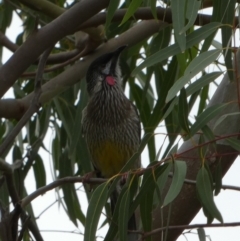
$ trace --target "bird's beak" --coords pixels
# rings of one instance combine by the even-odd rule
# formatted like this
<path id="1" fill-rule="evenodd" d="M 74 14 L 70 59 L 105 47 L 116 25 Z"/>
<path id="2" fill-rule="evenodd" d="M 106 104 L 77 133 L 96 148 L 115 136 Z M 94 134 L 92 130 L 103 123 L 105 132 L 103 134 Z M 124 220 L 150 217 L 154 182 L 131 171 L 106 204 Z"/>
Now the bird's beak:
<path id="1" fill-rule="evenodd" d="M 110 74 L 114 75 L 116 68 L 116 67 L 120 53 L 128 46 L 125 45 L 120 47 L 118 49 L 112 53 L 113 54 L 111 60 L 110 70 Z"/>

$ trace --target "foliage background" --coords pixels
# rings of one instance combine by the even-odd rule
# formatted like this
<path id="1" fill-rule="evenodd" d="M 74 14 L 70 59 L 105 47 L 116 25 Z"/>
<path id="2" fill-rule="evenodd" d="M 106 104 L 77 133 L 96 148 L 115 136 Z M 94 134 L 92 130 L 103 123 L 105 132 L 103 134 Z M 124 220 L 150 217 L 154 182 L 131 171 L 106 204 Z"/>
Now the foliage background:
<path id="1" fill-rule="evenodd" d="M 167 18 L 168 11 L 164 11 L 165 23 L 159 23 L 155 20 L 149 21 L 138 35 L 131 34 L 125 35 L 117 41 L 109 41 L 104 44 L 103 31 L 104 27 L 91 28 L 86 31 L 88 35 L 82 33 L 73 35 L 77 24 L 71 29 L 60 28 L 58 36 L 58 44 L 51 54 L 71 52 L 77 58 L 66 66 L 57 66 L 58 62 L 52 60 L 55 65 L 56 70 L 44 74 L 43 87 L 43 94 L 40 99 L 43 107 L 28 123 L 15 140 L 11 153 L 8 158 L 12 164 L 17 160 L 23 160 L 22 168 L 15 171 L 15 184 L 21 199 L 27 196 L 26 189 L 29 193 L 49 182 L 46 177 L 47 162 L 51 163 L 52 169 L 51 175 L 55 179 L 67 176 L 82 175 L 92 169 L 88 159 L 84 141 L 81 139 L 79 123 L 82 109 L 85 105 L 87 100 L 84 81 L 78 82 L 86 70 L 87 66 L 95 57 L 103 52 L 107 52 L 123 44 L 130 44 L 130 49 L 123 54 L 121 63 L 124 74 L 123 79 L 127 94 L 138 106 L 143 124 L 143 133 L 166 132 L 167 139 L 158 139 L 158 134 L 148 142 L 148 157 L 144 156 L 143 162 L 147 165 L 149 160 L 163 160 L 167 155 L 168 151 L 174 147 L 180 134 L 186 139 L 186 134 L 191 140 L 193 133 L 193 124 L 197 123 L 194 115 L 198 116 L 203 112 L 209 102 L 210 90 L 210 85 L 201 86 L 187 99 L 182 91 L 181 102 L 176 101 L 175 107 L 170 109 L 170 113 L 167 117 L 163 115 L 169 107 L 166 103 L 166 98 L 173 83 L 189 73 L 185 72 L 190 63 L 195 59 L 198 54 L 208 50 L 211 44 L 217 49 L 228 50 L 225 60 L 221 58 L 213 64 L 223 71 L 226 63 L 228 71 L 232 69 L 231 58 L 229 40 L 234 29 L 233 16 L 238 5 L 233 1 L 227 1 L 227 9 L 224 1 L 192 1 L 196 4 L 192 9 L 206 8 L 206 6 L 214 6 L 212 21 L 228 23 L 232 26 L 223 28 L 225 39 L 220 40 L 223 46 L 218 43 L 216 37 L 212 43 L 213 35 L 208 35 L 204 38 L 199 37 L 194 45 L 183 53 L 177 49 L 172 50 L 169 46 L 174 43 L 173 34 L 188 22 L 186 13 L 182 8 L 182 16 L 179 7 L 172 3 L 171 7 L 177 17 L 186 16 L 185 22 L 181 23 L 173 19 L 174 32 L 172 32 L 172 25 L 167 26 L 166 23 L 171 23 L 171 19 Z M 2 1 L 1 6 L 1 30 L 3 34 L 11 21 L 12 11 L 16 11 L 23 21 L 24 31 L 17 37 L 16 44 L 22 45 L 28 35 L 30 45 L 25 44 L 15 56 L 17 65 L 10 61 L 5 64 L 1 69 L 0 75 L 2 80 L 8 79 L 12 84 L 14 99 L 5 99 L 0 104 L 1 116 L 7 118 L 2 120 L 1 126 L 2 142 L 24 112 L 31 104 L 30 97 L 34 87 L 34 77 L 25 76 L 19 77 L 23 70 L 21 65 L 27 65 L 27 73 L 36 71 L 37 65 L 29 65 L 35 61 L 34 57 L 29 57 L 32 51 L 37 56 L 52 42 L 51 33 L 46 27 L 46 44 L 41 42 L 41 46 L 33 41 L 36 22 L 36 11 L 39 16 L 38 25 L 42 27 L 60 14 L 62 10 L 58 8 L 51 12 L 37 11 L 39 2 L 41 4 L 46 1 L 37 1 L 32 5 L 33 1 Z M 85 205 L 79 192 L 75 192 L 75 189 L 82 185 L 77 185 L 56 190 L 55 195 L 57 201 L 55 206 L 62 207 L 73 223 L 80 222 L 84 223 Z M 129 19 L 119 27 L 121 20 L 117 21 L 105 25 L 107 39 L 112 39 L 115 35 L 123 33 L 137 22 Z M 192 64 L 193 68 L 199 67 L 201 74 L 194 73 L 195 78 L 190 82 L 188 77 L 185 88 L 205 74 L 204 68 L 207 67 L 207 72 L 213 72 L 213 65 L 209 65 L 214 59 L 209 53 L 204 60 L 210 59 L 208 65 L 200 65 L 199 61 Z M 122 7 L 128 7 L 130 15 L 139 7 L 148 7 L 151 12 L 155 13 L 156 1 L 134 1 L 136 9 L 130 7 L 132 3 L 127 1 Z M 6 208 L 12 199 L 8 196 L 7 187 L 5 182 L 1 188 L 1 200 Z M 137 63 L 141 63 L 144 59 L 148 67 L 146 71 L 138 72 L 135 80 L 131 74 Z M 30 188 L 33 183 L 24 179 L 28 172 L 35 179 L 36 187 Z M 53 158 L 49 160 L 39 152 L 39 148 L 49 151 Z M 176 45 L 184 49 L 185 34 L 177 40 Z M 211 32 L 213 28 L 206 25 L 204 16 L 197 21 L 197 25 L 205 25 Z M 74 61 L 88 54 L 86 66 L 81 61 L 73 65 Z M 238 150 L 239 144 L 237 140 L 233 140 L 227 144 Z M 113 3 L 106 18 L 110 21 L 111 16 L 115 11 Z M 64 1 L 53 1 L 56 6 L 67 7 Z M 46 133 L 51 137 L 51 147 L 44 141 Z M 193 21 L 186 32 L 189 36 L 193 31 Z M 99 51 L 91 55 L 91 51 L 103 43 Z M 27 211 L 32 217 L 36 216 L 28 205 Z M 12 51 L 16 51 L 16 45 L 7 45 Z M 201 142 L 207 142 L 210 134 L 205 132 L 205 139 Z M 187 112 L 194 104 L 196 112 Z M 233 80 L 235 72 L 229 71 L 229 76 Z M 176 84 L 176 95 L 181 88 L 181 85 Z M 8 89 L 11 85 L 7 87 L 2 82 L 2 91 Z M 159 5 L 166 9 L 164 3 L 160 0 Z M 71 35 L 60 40 L 60 36 L 64 36 L 71 33 Z M 13 66 L 15 71 L 9 72 L 8 68 Z M 27 230 L 23 239 L 29 239 Z M 214 25 L 215 31 L 222 26 L 220 25 Z M 170 52 L 157 52 L 165 48 Z M 143 34 L 149 37 L 147 42 Z M 79 88 L 82 92 L 79 100 Z M 161 146 L 161 153 L 156 157 Z M 64 61 L 58 57 L 60 64 Z M 162 128 L 155 130 L 158 126 L 164 126 Z M 238 47 L 237 43 L 233 41 L 234 46 Z M 162 30 L 157 34 L 159 26 Z M 64 194 L 63 200 L 58 198 Z M 78 194 L 80 202 L 76 202 Z M 200 154 L 197 159 L 203 159 Z M 37 36 L 44 32 L 39 31 Z M 8 154 L 6 150 L 3 157 Z M 143 13 L 142 18 L 147 18 Z M 153 33 L 155 38 L 150 38 Z M 150 58 L 156 53 L 155 58 Z M 203 40 L 202 44 L 196 44 Z M 3 177 L 7 175 L 4 171 Z M 205 127 L 206 122 L 201 127 Z M 34 210 L 38 208 L 38 204 Z"/>

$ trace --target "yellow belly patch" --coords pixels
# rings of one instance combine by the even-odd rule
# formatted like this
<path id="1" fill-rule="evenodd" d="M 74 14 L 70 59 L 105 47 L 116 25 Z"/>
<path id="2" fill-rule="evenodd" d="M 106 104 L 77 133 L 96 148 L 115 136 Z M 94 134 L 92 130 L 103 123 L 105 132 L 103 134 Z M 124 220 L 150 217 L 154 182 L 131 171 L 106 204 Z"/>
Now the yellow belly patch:
<path id="1" fill-rule="evenodd" d="M 118 144 L 107 141 L 104 141 L 101 145 L 92 149 L 91 152 L 94 164 L 99 171 L 101 172 L 102 176 L 108 178 L 120 172 L 120 171 L 130 158 L 129 150 L 122 148 L 120 148 Z"/>

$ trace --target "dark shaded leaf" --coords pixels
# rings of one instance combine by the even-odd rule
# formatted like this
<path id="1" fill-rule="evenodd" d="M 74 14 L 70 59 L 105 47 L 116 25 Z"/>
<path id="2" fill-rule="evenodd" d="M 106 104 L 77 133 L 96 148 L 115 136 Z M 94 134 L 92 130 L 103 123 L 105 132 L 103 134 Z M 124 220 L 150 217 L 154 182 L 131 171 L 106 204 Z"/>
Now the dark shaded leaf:
<path id="1" fill-rule="evenodd" d="M 199 240 L 200 241 L 206 241 L 206 237 L 205 232 L 203 228 L 199 228 L 197 229 Z"/>
<path id="2" fill-rule="evenodd" d="M 200 199 L 203 206 L 211 215 L 222 223 L 223 221 L 221 214 L 217 208 L 215 204 L 213 199 L 213 195 L 212 191 L 211 184 L 208 172 L 204 166 L 202 166 L 197 175 L 196 184 L 197 189 L 199 196 Z"/>
<path id="3" fill-rule="evenodd" d="M 84 237 L 84 241 L 95 241 L 96 236 L 96 232 L 99 219 L 103 208 L 107 200 L 108 196 L 108 183 L 103 183 L 97 187 L 93 193 L 88 207 L 86 219 L 85 230 Z"/>
<path id="4" fill-rule="evenodd" d="M 33 165 L 33 169 L 35 177 L 36 185 L 36 189 L 40 188 L 41 187 L 46 185 L 46 174 L 44 166 L 43 161 L 40 155 L 37 155 L 35 159 L 35 161 Z"/>

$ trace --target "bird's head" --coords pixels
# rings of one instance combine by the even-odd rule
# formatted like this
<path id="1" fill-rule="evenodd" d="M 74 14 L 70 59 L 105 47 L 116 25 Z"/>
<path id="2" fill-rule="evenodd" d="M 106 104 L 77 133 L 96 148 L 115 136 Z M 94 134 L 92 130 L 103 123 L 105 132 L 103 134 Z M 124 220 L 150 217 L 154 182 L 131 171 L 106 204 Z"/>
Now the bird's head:
<path id="1" fill-rule="evenodd" d="M 121 85 L 121 70 L 118 62 L 120 53 L 126 48 L 126 46 L 122 46 L 115 51 L 110 53 L 105 54 L 94 60 L 88 69 L 86 76 L 87 88 L 89 95 L 91 96 L 96 93 L 104 89 L 109 89 L 114 88 Z"/>

